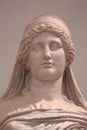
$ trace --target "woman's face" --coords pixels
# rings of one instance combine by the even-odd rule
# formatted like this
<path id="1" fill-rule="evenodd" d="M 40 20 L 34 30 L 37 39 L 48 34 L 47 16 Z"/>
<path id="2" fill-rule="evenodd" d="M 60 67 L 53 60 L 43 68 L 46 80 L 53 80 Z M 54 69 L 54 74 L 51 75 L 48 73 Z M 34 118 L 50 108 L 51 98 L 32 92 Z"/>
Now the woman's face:
<path id="1" fill-rule="evenodd" d="M 34 39 L 33 40 L 31 44 L 29 55 L 27 62 L 27 65 L 29 68 L 33 77 L 39 80 L 49 81 L 51 80 L 55 80 L 61 77 L 63 74 L 65 67 L 65 55 L 61 40 L 56 36 L 52 34 L 45 32 L 43 33 L 42 33 Z"/>

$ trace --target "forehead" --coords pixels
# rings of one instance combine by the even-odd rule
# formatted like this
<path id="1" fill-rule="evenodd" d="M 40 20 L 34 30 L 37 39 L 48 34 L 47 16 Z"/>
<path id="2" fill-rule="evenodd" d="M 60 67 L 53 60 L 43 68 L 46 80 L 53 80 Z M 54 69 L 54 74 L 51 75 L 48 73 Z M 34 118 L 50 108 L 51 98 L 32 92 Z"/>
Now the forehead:
<path id="1" fill-rule="evenodd" d="M 37 42 L 44 43 L 46 42 L 46 43 L 49 42 L 55 41 L 56 42 L 62 43 L 59 37 L 51 33 L 45 32 L 42 33 L 36 37 L 32 40 L 32 44 L 39 43 Z"/>

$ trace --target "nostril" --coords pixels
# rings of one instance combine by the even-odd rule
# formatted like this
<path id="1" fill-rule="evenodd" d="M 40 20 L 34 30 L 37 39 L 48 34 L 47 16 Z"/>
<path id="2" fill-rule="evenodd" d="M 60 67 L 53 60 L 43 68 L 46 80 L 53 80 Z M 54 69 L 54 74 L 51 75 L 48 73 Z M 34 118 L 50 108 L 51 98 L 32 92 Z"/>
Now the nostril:
<path id="1" fill-rule="evenodd" d="M 52 57 L 50 53 L 45 53 L 44 56 L 44 58 L 49 59 Z"/>

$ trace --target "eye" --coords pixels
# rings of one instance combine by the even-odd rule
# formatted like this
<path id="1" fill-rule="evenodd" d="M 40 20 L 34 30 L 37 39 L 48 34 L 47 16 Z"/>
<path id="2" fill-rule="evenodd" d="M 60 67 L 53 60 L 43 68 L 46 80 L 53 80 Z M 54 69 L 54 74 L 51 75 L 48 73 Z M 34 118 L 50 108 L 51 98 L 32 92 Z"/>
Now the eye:
<path id="1" fill-rule="evenodd" d="M 37 42 L 39 43 L 36 43 L 31 46 L 31 50 L 33 50 L 37 51 L 41 49 L 43 49 L 43 44 L 41 42 Z"/>
<path id="2" fill-rule="evenodd" d="M 55 51 L 61 48 L 62 48 L 62 44 L 58 42 L 54 41 L 52 42 L 50 42 L 49 46 L 50 50 Z"/>

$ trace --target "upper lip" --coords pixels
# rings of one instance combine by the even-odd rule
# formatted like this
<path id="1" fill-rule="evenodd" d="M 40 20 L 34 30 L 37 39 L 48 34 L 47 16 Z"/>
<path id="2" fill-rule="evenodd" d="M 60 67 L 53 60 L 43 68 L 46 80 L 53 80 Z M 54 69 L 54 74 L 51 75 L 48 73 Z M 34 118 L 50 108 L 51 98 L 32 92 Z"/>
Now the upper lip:
<path id="1" fill-rule="evenodd" d="M 53 65 L 53 62 L 51 62 L 47 61 L 49 62 L 44 62 L 40 65 L 49 64 Z"/>

